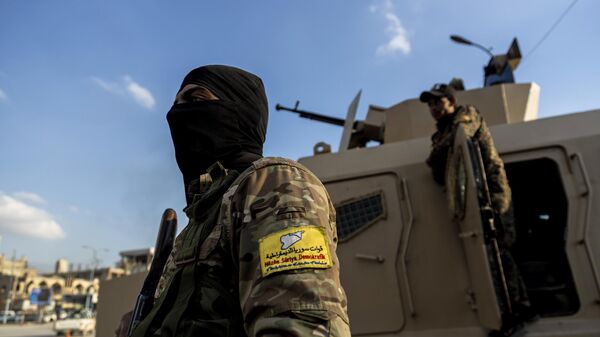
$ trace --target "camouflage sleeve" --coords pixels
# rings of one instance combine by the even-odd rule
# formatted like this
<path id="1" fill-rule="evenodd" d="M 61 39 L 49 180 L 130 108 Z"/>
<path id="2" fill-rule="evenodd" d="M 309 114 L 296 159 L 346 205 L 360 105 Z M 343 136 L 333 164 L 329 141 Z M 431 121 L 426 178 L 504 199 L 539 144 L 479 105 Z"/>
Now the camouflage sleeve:
<path id="1" fill-rule="evenodd" d="M 487 126 L 482 117 L 478 113 L 477 118 L 478 122 L 478 127 L 474 135 L 479 144 L 487 179 L 488 186 L 493 207 L 501 216 L 508 213 L 511 205 L 511 192 L 506 175 L 503 162 L 498 153 L 491 135 Z"/>
<path id="2" fill-rule="evenodd" d="M 334 208 L 324 187 L 314 175 L 296 163 L 282 159 L 273 163 L 263 161 L 240 185 L 232 198 L 232 221 L 231 246 L 233 255 L 239 262 L 239 279 L 240 303 L 248 336 L 350 336 L 346 306 L 346 297 L 339 280 L 339 263 L 335 252 L 337 239 Z"/>

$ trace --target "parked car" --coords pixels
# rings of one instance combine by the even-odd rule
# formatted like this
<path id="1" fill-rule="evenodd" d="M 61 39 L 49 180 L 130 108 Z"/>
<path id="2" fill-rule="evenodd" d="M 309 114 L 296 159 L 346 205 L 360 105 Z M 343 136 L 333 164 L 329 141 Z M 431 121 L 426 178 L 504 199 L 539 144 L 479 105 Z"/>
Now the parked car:
<path id="1" fill-rule="evenodd" d="M 23 312 L 21 316 L 22 316 L 22 321 L 25 322 L 39 322 L 40 316 L 39 312 L 35 311 L 26 311 L 28 312 Z"/>
<path id="2" fill-rule="evenodd" d="M 16 311 L 10 310 L 6 311 L 4 311 L 0 312 L 0 323 L 3 323 L 5 319 L 6 319 L 7 324 L 9 322 L 14 322 L 17 320 L 17 316 L 15 312 Z"/>
<path id="3" fill-rule="evenodd" d="M 41 319 L 42 323 L 48 323 L 52 322 L 57 321 L 57 317 L 56 313 L 52 312 L 46 312 L 48 313 L 43 313 Z"/>
<path id="4" fill-rule="evenodd" d="M 54 323 L 54 331 L 59 335 L 64 335 L 68 332 L 71 334 L 75 334 L 75 333 L 83 335 L 94 332 L 95 328 L 96 321 L 93 314 L 90 310 L 82 310 L 78 311 L 75 311 L 69 314 L 67 318 L 63 320 L 59 320 Z"/>
<path id="5" fill-rule="evenodd" d="M 59 311 L 57 319 L 59 320 L 66 319 L 68 316 L 68 312 L 63 310 Z"/>

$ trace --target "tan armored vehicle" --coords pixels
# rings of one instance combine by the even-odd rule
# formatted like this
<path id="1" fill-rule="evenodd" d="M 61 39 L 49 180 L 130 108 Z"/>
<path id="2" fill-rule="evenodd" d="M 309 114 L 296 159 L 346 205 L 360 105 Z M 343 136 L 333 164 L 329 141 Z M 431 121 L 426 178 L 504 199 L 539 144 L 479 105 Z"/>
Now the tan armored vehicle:
<path id="1" fill-rule="evenodd" d="M 359 336 L 486 336 L 485 329 L 499 328 L 501 314 L 488 264 L 473 166 L 479 165 L 470 155 L 464 138 L 457 137 L 456 150 L 449 166 L 462 172 L 453 174 L 454 186 L 446 191 L 433 181 L 429 167 L 425 164 L 434 127 L 426 106 L 413 98 L 386 109 L 371 108 L 365 122 L 385 126 L 383 145 L 366 148 L 344 149 L 337 153 L 319 154 L 299 160 L 322 179 L 336 206 L 342 281 L 348 295 L 352 334 Z M 475 104 L 487 121 L 505 165 L 512 189 L 518 233 L 513 254 L 518 263 L 533 304 L 543 317 L 528 327 L 528 336 L 600 336 L 600 289 L 598 267 L 600 254 L 600 201 L 593 195 L 600 187 L 600 110 L 551 118 L 536 120 L 539 88 L 536 84 L 504 84 L 457 93 L 459 104 Z"/>
<path id="2" fill-rule="evenodd" d="M 314 156 L 301 158 L 300 162 L 310 168 L 325 184 L 336 207 L 342 281 L 348 297 L 352 334 L 356 336 L 474 337 L 485 336 L 490 329 L 499 329 L 501 322 L 501 307 L 490 265 L 478 194 L 480 164 L 464 137 L 457 136 L 446 190 L 435 183 L 426 164 L 434 124 L 425 105 L 414 99 L 406 100 L 388 108 L 370 107 L 365 121 L 354 122 L 358 95 L 349 110 L 339 152 L 330 152 L 327 144 L 317 144 Z M 542 319 L 526 327 L 527 336 L 600 336 L 600 198 L 596 197 L 600 188 L 600 110 L 537 120 L 540 87 L 533 83 L 504 83 L 456 93 L 459 104 L 475 104 L 486 120 L 505 165 L 513 195 L 518 236 L 512 253 L 519 266 L 533 305 L 540 313 Z M 144 275 L 136 275 L 129 278 L 105 282 L 101 284 L 97 336 L 111 336 L 121 314 L 131 309 Z M 370 140 L 379 140 L 378 146 L 358 147 Z"/>

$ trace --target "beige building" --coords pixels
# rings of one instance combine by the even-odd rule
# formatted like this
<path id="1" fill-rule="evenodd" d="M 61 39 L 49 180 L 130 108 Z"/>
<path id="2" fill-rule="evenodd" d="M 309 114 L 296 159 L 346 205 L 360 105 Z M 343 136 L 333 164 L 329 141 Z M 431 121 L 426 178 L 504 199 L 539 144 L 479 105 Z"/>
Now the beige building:
<path id="1" fill-rule="evenodd" d="M 141 272 L 145 272 L 149 270 L 150 265 L 153 259 L 155 251 L 154 247 L 149 248 L 140 249 L 124 251 L 120 252 L 121 260 L 118 266 L 124 270 L 126 275 L 133 274 Z"/>
<path id="2" fill-rule="evenodd" d="M 46 274 L 40 274 L 37 270 L 28 267 L 27 258 L 13 259 L 0 254 L 0 309 L 5 310 L 8 301 L 9 309 L 24 312 L 37 311 L 38 309 L 51 310 L 57 306 L 68 309 L 97 304 L 100 281 L 110 280 L 142 271 L 147 271 L 154 255 L 154 248 L 148 248 L 120 252 L 121 258 L 116 267 L 109 267 L 89 269 L 80 269 L 74 270 L 67 259 L 59 259 L 56 263 L 54 273 Z"/>
<path id="3" fill-rule="evenodd" d="M 85 303 L 85 297 L 89 295 L 94 303 L 94 298 L 98 291 L 99 279 L 95 278 L 90 281 L 90 277 L 84 278 L 66 273 L 57 273 L 46 275 L 39 274 L 37 270 L 28 267 L 28 263 L 26 258 L 15 260 L 9 260 L 0 255 L 0 308 L 4 309 L 8 302 L 11 310 L 22 311 L 34 311 L 41 308 L 52 309 L 57 303 L 66 307 L 73 307 L 81 302 Z M 58 260 L 57 265 L 57 270 L 64 270 L 65 260 Z M 32 296 L 35 292 L 40 305 L 31 302 Z M 122 273 L 99 272 L 100 275 L 122 275 Z M 87 275 L 91 275 L 88 270 Z"/>
<path id="4" fill-rule="evenodd" d="M 154 248 L 140 249 L 120 252 L 121 259 L 116 267 L 109 267 L 89 269 L 74 269 L 67 259 L 59 259 L 56 263 L 54 273 L 46 274 L 41 274 L 33 268 L 29 268 L 27 259 L 23 257 L 19 259 L 10 259 L 0 254 L 0 309 L 5 310 L 8 301 L 10 310 L 28 312 L 40 309 L 51 310 L 58 306 L 67 309 L 82 307 L 90 303 L 93 307 L 97 301 L 100 281 L 110 280 L 138 272 L 147 271 L 154 256 Z"/>
<path id="5" fill-rule="evenodd" d="M 56 263 L 55 267 L 55 271 L 57 274 L 60 273 L 65 273 L 69 271 L 69 264 L 68 260 L 64 259 L 59 259 Z"/>

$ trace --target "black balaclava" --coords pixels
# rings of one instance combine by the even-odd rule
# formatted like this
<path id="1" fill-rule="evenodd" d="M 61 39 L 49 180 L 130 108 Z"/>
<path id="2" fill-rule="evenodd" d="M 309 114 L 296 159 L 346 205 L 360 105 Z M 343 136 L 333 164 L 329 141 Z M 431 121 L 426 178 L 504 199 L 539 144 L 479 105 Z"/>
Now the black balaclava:
<path id="1" fill-rule="evenodd" d="M 184 78 L 180 90 L 189 84 L 197 84 L 210 90 L 220 100 L 175 104 L 167 114 L 168 121 L 174 145 L 177 163 L 183 175 L 186 190 L 191 181 L 198 179 L 201 174 L 205 173 L 209 166 L 218 161 L 225 167 L 241 172 L 250 166 L 252 162 L 262 157 L 262 148 L 265 140 L 268 117 L 268 104 L 262 80 L 255 75 L 237 68 L 221 65 L 208 65 L 193 70 Z"/>

